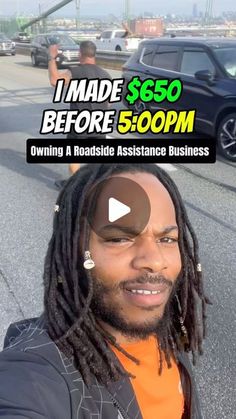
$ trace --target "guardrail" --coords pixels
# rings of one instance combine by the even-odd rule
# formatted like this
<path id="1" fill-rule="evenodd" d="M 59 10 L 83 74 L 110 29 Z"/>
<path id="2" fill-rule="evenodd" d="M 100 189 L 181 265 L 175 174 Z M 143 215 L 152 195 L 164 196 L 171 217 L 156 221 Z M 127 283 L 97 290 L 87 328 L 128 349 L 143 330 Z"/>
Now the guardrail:
<path id="1" fill-rule="evenodd" d="M 98 50 L 96 55 L 97 59 L 97 64 L 103 67 L 104 67 L 117 70 L 121 70 L 123 65 L 128 59 L 131 55 L 131 52 L 120 52 L 106 51 Z M 26 55 L 30 55 L 30 52 L 31 44 L 16 43 L 16 53 L 19 54 Z"/>

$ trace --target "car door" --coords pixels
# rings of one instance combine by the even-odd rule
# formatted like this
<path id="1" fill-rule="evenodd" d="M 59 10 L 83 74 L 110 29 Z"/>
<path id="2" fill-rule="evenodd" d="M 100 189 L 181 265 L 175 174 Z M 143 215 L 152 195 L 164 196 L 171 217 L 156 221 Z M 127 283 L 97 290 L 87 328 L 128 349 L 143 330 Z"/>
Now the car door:
<path id="1" fill-rule="evenodd" d="M 48 62 L 48 49 L 49 43 L 47 37 L 48 36 L 41 36 L 40 44 L 41 58 L 42 62 L 47 64 Z"/>
<path id="2" fill-rule="evenodd" d="M 143 68 L 143 79 L 151 78 L 156 80 L 161 79 L 167 79 L 170 81 L 179 77 L 177 71 L 179 64 L 181 49 L 178 45 L 160 44 L 155 49 L 153 55 L 150 48 L 150 54 L 143 55 L 143 60 L 148 60 L 149 64 L 145 65 Z M 178 108 L 179 104 L 174 103 L 170 103 L 166 100 L 160 102 L 155 102 L 153 101 L 146 105 L 152 112 L 156 112 L 156 111 L 161 109 L 165 110 Z"/>
<path id="3" fill-rule="evenodd" d="M 43 40 L 43 36 L 38 36 L 37 38 L 36 36 L 35 43 L 35 54 L 37 62 L 39 63 L 43 61 L 42 51 L 42 47 L 41 45 L 43 41 L 41 40 Z"/>
<path id="4" fill-rule="evenodd" d="M 39 54 L 39 36 L 36 36 L 33 40 L 32 45 L 31 54 L 33 54 L 36 58 L 36 60 L 38 60 Z"/>
<path id="5" fill-rule="evenodd" d="M 101 45 L 100 49 L 103 50 L 113 50 L 113 42 L 111 38 L 112 34 L 112 31 L 104 31 L 101 36 L 100 42 L 101 40 Z"/>
<path id="6" fill-rule="evenodd" d="M 199 71 L 207 70 L 212 74 L 213 78 L 217 78 L 217 68 L 206 48 L 195 46 L 189 46 L 183 48 L 180 66 L 180 77 L 183 83 L 183 91 L 181 101 L 181 106 L 185 109 L 196 109 L 196 120 L 195 127 L 196 131 L 201 131 L 207 134 L 211 134 L 213 129 L 213 123 L 216 110 L 222 99 L 220 97 L 217 93 L 217 88 L 216 83 L 210 83 L 206 81 L 197 79 L 194 74 Z"/>

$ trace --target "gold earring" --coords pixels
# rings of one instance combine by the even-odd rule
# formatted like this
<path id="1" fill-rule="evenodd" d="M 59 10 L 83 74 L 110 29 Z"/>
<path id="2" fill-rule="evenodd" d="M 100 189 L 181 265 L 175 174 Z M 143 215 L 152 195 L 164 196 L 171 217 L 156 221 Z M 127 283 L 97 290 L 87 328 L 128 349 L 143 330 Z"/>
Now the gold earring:
<path id="1" fill-rule="evenodd" d="M 90 251 L 85 251 L 84 257 L 84 261 L 83 265 L 85 269 L 89 270 L 95 267 L 95 262 L 92 260 Z"/>

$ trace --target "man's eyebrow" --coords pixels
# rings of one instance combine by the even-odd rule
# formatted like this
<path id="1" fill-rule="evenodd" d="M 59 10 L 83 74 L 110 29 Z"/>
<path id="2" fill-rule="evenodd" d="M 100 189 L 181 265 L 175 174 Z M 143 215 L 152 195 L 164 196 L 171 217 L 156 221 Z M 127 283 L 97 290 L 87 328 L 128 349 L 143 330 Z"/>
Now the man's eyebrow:
<path id="1" fill-rule="evenodd" d="M 109 232 L 115 232 L 113 231 L 121 232 L 132 235 L 139 235 L 140 233 L 140 229 L 136 228 L 133 226 L 124 226 L 116 224 L 109 224 L 104 226 L 100 229 L 99 233 L 104 232 L 102 233 Z M 162 235 L 167 234 L 173 231 L 177 231 L 178 233 L 178 226 L 174 225 L 172 225 L 165 227 L 165 228 L 157 233 L 157 235 Z"/>
<path id="2" fill-rule="evenodd" d="M 109 225 L 102 226 L 102 227 L 99 232 L 99 233 L 104 232 L 112 232 L 116 231 L 121 232 L 132 235 L 137 235 L 141 232 L 140 231 L 139 229 L 134 227 L 135 226 L 124 226 L 116 224 L 107 224 Z"/>
<path id="3" fill-rule="evenodd" d="M 158 234 L 162 235 L 163 234 L 167 234 L 173 231 L 173 230 L 178 232 L 178 226 L 174 225 L 170 226 L 168 226 L 163 229 L 163 230 L 158 233 Z"/>

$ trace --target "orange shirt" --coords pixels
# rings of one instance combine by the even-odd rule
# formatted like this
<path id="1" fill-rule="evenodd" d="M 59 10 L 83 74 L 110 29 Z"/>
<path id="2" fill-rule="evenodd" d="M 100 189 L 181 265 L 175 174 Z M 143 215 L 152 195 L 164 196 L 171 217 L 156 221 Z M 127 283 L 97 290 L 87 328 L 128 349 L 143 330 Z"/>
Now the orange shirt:
<path id="1" fill-rule="evenodd" d="M 140 365 L 137 365 L 112 346 L 113 350 L 125 369 L 137 377 L 135 379 L 131 378 L 130 380 L 134 390 L 143 418 L 144 419 L 181 419 L 184 407 L 184 400 L 178 367 L 172 359 L 172 368 L 168 369 L 165 361 L 163 361 L 163 369 L 161 375 L 158 374 L 159 364 L 159 354 L 155 337 L 150 337 L 148 340 L 122 345 L 123 349 L 140 360 Z"/>

